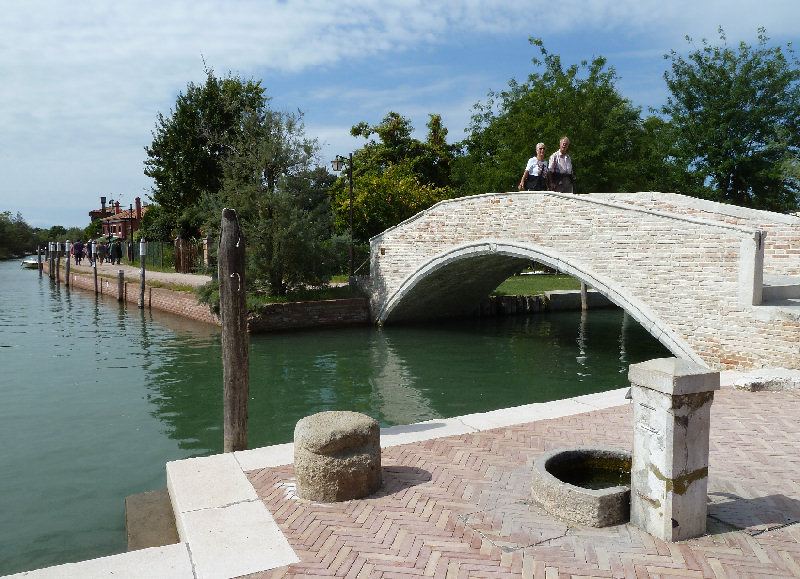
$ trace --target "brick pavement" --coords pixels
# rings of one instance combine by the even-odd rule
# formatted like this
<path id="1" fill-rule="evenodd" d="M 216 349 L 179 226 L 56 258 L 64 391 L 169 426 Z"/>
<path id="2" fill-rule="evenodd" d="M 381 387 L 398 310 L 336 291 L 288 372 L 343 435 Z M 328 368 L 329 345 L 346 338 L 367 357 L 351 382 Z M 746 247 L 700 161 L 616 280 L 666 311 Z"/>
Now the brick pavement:
<path id="1" fill-rule="evenodd" d="M 590 443 L 632 448 L 632 406 L 623 406 L 506 428 L 385 448 L 382 455 L 384 485 L 378 493 L 362 500 L 324 505 L 301 500 L 294 495 L 292 466 L 258 469 L 246 473 L 300 559 L 299 563 L 247 576 L 252 578 L 327 576 L 396 578 L 416 576 L 451 577 L 800 577 L 800 394 L 784 392 L 748 392 L 724 388 L 717 393 L 712 410 L 708 534 L 697 539 L 664 544 L 629 524 L 597 529 L 568 524 L 545 513 L 529 500 L 530 468 L 539 453 L 559 447 Z"/>

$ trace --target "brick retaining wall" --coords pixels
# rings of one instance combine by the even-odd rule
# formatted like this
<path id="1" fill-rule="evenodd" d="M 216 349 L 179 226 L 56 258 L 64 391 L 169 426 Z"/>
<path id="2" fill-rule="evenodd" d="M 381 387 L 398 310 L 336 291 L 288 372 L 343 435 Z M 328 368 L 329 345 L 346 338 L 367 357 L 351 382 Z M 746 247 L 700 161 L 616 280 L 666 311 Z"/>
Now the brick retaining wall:
<path id="1" fill-rule="evenodd" d="M 257 316 L 251 316 L 248 320 L 248 328 L 254 333 L 291 329 L 366 324 L 370 322 L 368 299 L 363 298 L 352 299 L 280 303 L 270 304 Z M 144 296 L 144 307 L 164 311 L 200 322 L 221 325 L 220 317 L 211 313 L 208 305 L 199 303 L 196 295 L 190 292 L 172 290 L 165 288 L 146 286 Z M 94 292 L 94 274 L 70 272 L 70 287 Z M 118 299 L 118 278 L 98 275 L 98 290 L 100 294 Z M 140 280 L 124 281 L 123 297 L 126 302 L 138 305 Z M 62 261 L 60 282 L 64 284 L 66 272 Z M 49 264 L 44 261 L 44 276 L 49 274 Z"/>

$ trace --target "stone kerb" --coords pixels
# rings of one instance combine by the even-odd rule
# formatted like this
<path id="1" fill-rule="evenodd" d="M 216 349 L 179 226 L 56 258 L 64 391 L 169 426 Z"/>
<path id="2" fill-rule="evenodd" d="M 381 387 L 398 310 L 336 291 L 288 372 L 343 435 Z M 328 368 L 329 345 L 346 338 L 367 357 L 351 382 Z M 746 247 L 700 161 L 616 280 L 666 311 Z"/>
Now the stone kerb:
<path id="1" fill-rule="evenodd" d="M 377 420 L 360 413 L 347 411 L 325 411 L 304 418 L 297 422 L 294 434 L 294 459 L 297 494 L 300 498 L 320 502 L 336 502 L 361 498 L 379 490 L 381 483 L 380 429 Z"/>

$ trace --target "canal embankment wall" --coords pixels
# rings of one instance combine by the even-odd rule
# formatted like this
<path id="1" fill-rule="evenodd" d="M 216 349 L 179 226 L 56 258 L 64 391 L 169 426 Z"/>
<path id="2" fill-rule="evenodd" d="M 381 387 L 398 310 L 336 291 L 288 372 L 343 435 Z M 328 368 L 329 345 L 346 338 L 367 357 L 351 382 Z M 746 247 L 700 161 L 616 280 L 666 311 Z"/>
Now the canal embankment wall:
<path id="1" fill-rule="evenodd" d="M 365 297 L 344 299 L 278 303 L 269 304 L 248 319 L 249 330 L 254 333 L 325 327 L 334 327 L 354 325 L 367 325 L 372 323 L 368 301 Z M 537 314 L 541 312 L 570 311 L 580 310 L 582 306 L 580 291 L 560 290 L 537 295 L 520 295 L 490 296 L 483 300 L 472 314 L 477 317 Z M 207 304 L 200 303 L 194 292 L 146 285 L 144 293 L 144 307 L 166 312 L 196 321 L 221 326 L 220 317 L 213 313 Z M 120 294 L 119 277 L 106 274 L 97 275 L 97 291 L 99 295 L 112 299 L 118 299 Z M 69 277 L 70 287 L 95 292 L 94 274 L 72 270 Z M 122 298 L 126 303 L 138 305 L 141 288 L 140 279 L 127 280 L 123 277 Z M 617 307 L 600 293 L 590 290 L 586 293 L 588 308 Z M 62 263 L 59 273 L 59 283 L 66 283 L 66 269 Z M 43 275 L 49 275 L 49 262 L 43 261 Z"/>

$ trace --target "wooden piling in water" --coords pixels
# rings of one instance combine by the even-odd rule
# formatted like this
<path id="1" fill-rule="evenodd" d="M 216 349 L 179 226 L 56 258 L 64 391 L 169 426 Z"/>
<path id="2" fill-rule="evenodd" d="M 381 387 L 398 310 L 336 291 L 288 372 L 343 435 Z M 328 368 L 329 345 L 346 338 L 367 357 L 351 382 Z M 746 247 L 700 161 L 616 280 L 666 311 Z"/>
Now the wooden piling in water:
<path id="1" fill-rule="evenodd" d="M 65 247 L 65 287 L 69 287 L 70 283 L 70 270 L 71 252 L 72 244 L 67 240 Z"/>
<path id="2" fill-rule="evenodd" d="M 98 285 L 97 262 L 97 254 L 96 243 L 92 241 L 92 263 L 94 280 L 94 284 L 95 296 L 99 293 Z"/>
<path id="3" fill-rule="evenodd" d="M 245 275 L 245 248 L 241 230 L 236 211 L 228 208 L 222 210 L 222 219 L 219 249 L 218 272 L 220 291 L 220 309 L 222 329 L 223 392 L 224 400 L 224 437 L 223 452 L 231 452 L 247 449 L 247 433 L 249 385 L 249 363 Z"/>
<path id="4" fill-rule="evenodd" d="M 118 301 L 123 303 L 124 299 L 124 270 L 120 269 L 118 272 Z"/>
<path id="5" fill-rule="evenodd" d="M 144 306 L 144 296 L 146 284 L 145 282 L 146 278 L 145 270 L 147 250 L 146 249 L 146 241 L 143 239 L 140 240 L 140 289 L 138 301 L 138 307 L 143 310 Z"/>

